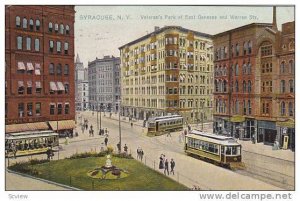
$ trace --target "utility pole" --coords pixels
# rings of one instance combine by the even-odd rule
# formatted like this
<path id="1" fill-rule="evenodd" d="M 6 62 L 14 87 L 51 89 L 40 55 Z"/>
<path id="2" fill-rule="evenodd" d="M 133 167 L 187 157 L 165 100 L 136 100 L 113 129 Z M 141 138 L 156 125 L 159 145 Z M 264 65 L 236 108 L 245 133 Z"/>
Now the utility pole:
<path id="1" fill-rule="evenodd" d="M 119 150 L 121 154 L 121 146 L 122 148 L 121 143 L 121 122 L 120 118 L 121 108 L 121 100 L 119 103 L 119 142 L 120 150 Z"/>

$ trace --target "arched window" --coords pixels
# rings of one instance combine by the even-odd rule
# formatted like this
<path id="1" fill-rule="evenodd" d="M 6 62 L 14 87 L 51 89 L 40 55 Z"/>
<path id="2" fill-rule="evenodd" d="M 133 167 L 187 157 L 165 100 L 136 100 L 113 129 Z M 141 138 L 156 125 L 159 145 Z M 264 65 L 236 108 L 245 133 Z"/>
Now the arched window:
<path id="1" fill-rule="evenodd" d="M 248 70 L 248 74 L 251 74 L 251 63 L 249 61 L 247 66 L 248 68 L 247 72 Z"/>
<path id="2" fill-rule="evenodd" d="M 248 82 L 248 93 L 251 93 L 252 88 L 250 79 Z"/>
<path id="3" fill-rule="evenodd" d="M 248 114 L 251 115 L 252 110 L 251 106 L 251 102 L 252 101 L 248 100 Z"/>
<path id="4" fill-rule="evenodd" d="M 293 80 L 289 80 L 289 92 L 292 93 L 294 92 L 294 81 Z"/>
<path id="5" fill-rule="evenodd" d="M 236 47 L 236 56 L 239 56 L 239 44 L 237 42 Z"/>
<path id="6" fill-rule="evenodd" d="M 29 22 L 30 28 L 30 30 L 33 30 L 34 26 L 33 18 L 32 20 L 31 18 Z"/>
<path id="7" fill-rule="evenodd" d="M 243 81 L 243 93 L 246 93 L 247 92 L 247 88 L 246 81 Z"/>
<path id="8" fill-rule="evenodd" d="M 49 32 L 52 32 L 53 28 L 53 26 L 52 22 L 49 22 L 48 27 Z"/>
<path id="9" fill-rule="evenodd" d="M 285 73 L 285 61 L 282 61 L 280 67 L 280 73 Z"/>
<path id="10" fill-rule="evenodd" d="M 243 52 L 244 55 L 248 54 L 247 53 L 248 46 L 247 42 L 244 42 L 243 47 L 244 47 Z"/>
<path id="11" fill-rule="evenodd" d="M 70 29 L 69 25 L 66 25 L 66 34 L 70 34 Z"/>
<path id="12" fill-rule="evenodd" d="M 227 90 L 227 82 L 228 81 L 224 80 L 224 92 L 228 91 Z"/>
<path id="13" fill-rule="evenodd" d="M 62 73 L 62 65 L 59 63 L 57 66 L 56 73 L 57 75 L 61 75 Z"/>
<path id="14" fill-rule="evenodd" d="M 243 67 L 243 75 L 247 74 L 247 66 L 244 60 Z"/>
<path id="15" fill-rule="evenodd" d="M 239 92 L 239 84 L 237 80 L 236 79 L 235 88 L 236 88 L 236 92 Z"/>
<path id="16" fill-rule="evenodd" d="M 291 102 L 289 102 L 288 109 L 289 116 L 294 116 L 294 114 L 293 103 Z"/>
<path id="17" fill-rule="evenodd" d="M 280 91 L 281 93 L 285 93 L 285 80 L 281 80 L 280 85 Z"/>
<path id="18" fill-rule="evenodd" d="M 248 41 L 248 54 L 251 54 L 252 52 L 252 41 Z"/>
<path id="19" fill-rule="evenodd" d="M 28 37 L 26 39 L 26 50 L 31 50 L 31 39 L 32 38 Z"/>
<path id="20" fill-rule="evenodd" d="M 35 51 L 39 51 L 40 50 L 39 39 L 37 37 L 35 40 Z"/>
<path id="21" fill-rule="evenodd" d="M 236 64 L 235 69 L 235 75 L 238 76 L 239 72 L 239 66 L 240 65 Z"/>
<path id="22" fill-rule="evenodd" d="M 52 75 L 54 74 L 54 65 L 55 64 L 51 63 L 49 65 L 49 74 Z"/>
<path id="23" fill-rule="evenodd" d="M 218 82 L 219 81 L 215 80 L 215 91 L 218 92 L 219 87 L 218 86 Z"/>
<path id="24" fill-rule="evenodd" d="M 23 28 L 27 28 L 27 19 L 25 18 L 23 18 Z"/>
<path id="25" fill-rule="evenodd" d="M 57 33 L 59 28 L 58 24 L 56 23 L 55 23 L 54 27 L 55 29 L 56 34 Z"/>
<path id="26" fill-rule="evenodd" d="M 60 24 L 60 32 L 59 30 L 60 34 L 64 34 L 64 25 L 62 24 Z"/>
<path id="27" fill-rule="evenodd" d="M 36 22 L 36 31 L 39 31 L 40 29 L 40 20 L 37 19 Z"/>
<path id="28" fill-rule="evenodd" d="M 280 108 L 281 114 L 281 116 L 285 116 L 286 113 L 285 102 L 281 102 Z"/>
<path id="29" fill-rule="evenodd" d="M 289 63 L 289 69 L 290 73 L 294 74 L 295 72 L 295 64 L 293 60 L 290 60 Z"/>
<path id="30" fill-rule="evenodd" d="M 21 25 L 21 21 L 19 16 L 16 16 L 16 27 L 20 27 Z"/>
<path id="31" fill-rule="evenodd" d="M 22 38 L 23 37 L 19 36 L 17 38 L 17 49 L 20 50 L 22 49 Z"/>

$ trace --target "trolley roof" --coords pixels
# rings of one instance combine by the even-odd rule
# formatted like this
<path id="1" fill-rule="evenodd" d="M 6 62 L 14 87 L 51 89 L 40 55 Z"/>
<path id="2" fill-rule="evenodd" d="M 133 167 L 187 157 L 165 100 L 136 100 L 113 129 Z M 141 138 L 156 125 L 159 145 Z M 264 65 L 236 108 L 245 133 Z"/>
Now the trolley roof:
<path id="1" fill-rule="evenodd" d="M 191 137 L 192 138 L 201 140 L 214 143 L 217 144 L 225 145 L 229 146 L 233 146 L 240 145 L 233 137 L 230 137 L 219 135 L 208 133 L 203 132 L 196 130 L 192 130 L 188 135 L 187 133 L 187 137 Z"/>
<path id="2" fill-rule="evenodd" d="M 25 139 L 36 138 L 43 137 L 58 136 L 59 134 L 52 131 L 52 130 L 49 130 L 45 131 L 35 131 L 27 132 L 11 133 L 6 135 L 5 139 L 8 140 Z"/>
<path id="3" fill-rule="evenodd" d="M 162 120 L 173 119 L 171 120 L 178 119 L 182 119 L 183 117 L 179 115 L 169 115 L 165 116 L 155 117 L 149 118 L 149 122 L 153 121 Z"/>

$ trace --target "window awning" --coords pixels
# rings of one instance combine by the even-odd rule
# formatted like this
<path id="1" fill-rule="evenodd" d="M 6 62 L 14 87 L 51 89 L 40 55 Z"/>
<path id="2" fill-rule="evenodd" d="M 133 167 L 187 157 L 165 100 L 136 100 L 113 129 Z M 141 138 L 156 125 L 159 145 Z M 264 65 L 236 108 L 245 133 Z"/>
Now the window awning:
<path id="1" fill-rule="evenodd" d="M 32 87 L 32 81 L 27 81 L 27 87 Z"/>
<path id="2" fill-rule="evenodd" d="M 49 128 L 49 127 L 46 122 L 36 122 L 34 123 L 17 124 L 6 125 L 5 128 L 5 133 L 9 133 L 20 132 L 28 131 L 43 130 L 48 130 Z"/>
<path id="3" fill-rule="evenodd" d="M 64 130 L 71 129 L 75 128 L 75 121 L 73 120 L 64 120 L 60 121 L 49 121 L 49 124 L 52 129 L 53 130 Z M 57 128 L 58 125 L 58 129 Z"/>
<path id="4" fill-rule="evenodd" d="M 18 87 L 24 87 L 24 82 L 22 81 L 18 81 Z"/>
<path id="5" fill-rule="evenodd" d="M 41 82 L 40 81 L 36 81 L 36 88 L 43 88 L 41 86 Z"/>
<path id="6" fill-rule="evenodd" d="M 50 89 L 54 91 L 57 91 L 58 90 L 56 85 L 55 82 L 50 82 Z"/>
<path id="7" fill-rule="evenodd" d="M 35 66 L 35 74 L 37 75 L 41 75 L 40 68 L 41 70 L 41 67 L 39 63 L 36 63 Z"/>
<path id="8" fill-rule="evenodd" d="M 295 128 L 295 121 L 293 119 L 289 119 L 286 121 L 280 121 L 276 122 L 277 125 L 281 127 L 291 128 Z"/>
<path id="9" fill-rule="evenodd" d="M 18 70 L 26 70 L 25 65 L 23 62 L 18 62 Z"/>
<path id="10" fill-rule="evenodd" d="M 65 88 L 62 82 L 57 82 L 58 90 L 60 91 L 64 91 L 65 89 Z"/>
<path id="11" fill-rule="evenodd" d="M 29 71 L 33 71 L 34 69 L 33 64 L 29 62 L 27 64 L 27 70 Z"/>

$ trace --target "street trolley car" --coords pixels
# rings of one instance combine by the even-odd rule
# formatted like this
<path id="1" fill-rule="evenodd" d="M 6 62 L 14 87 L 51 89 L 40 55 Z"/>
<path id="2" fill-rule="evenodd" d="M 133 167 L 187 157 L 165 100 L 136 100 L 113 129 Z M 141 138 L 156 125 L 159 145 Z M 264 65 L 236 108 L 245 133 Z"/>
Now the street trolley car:
<path id="1" fill-rule="evenodd" d="M 147 135 L 151 135 L 155 136 L 156 135 L 160 135 L 165 133 L 170 132 L 181 130 L 183 129 L 183 117 L 179 115 L 167 115 L 169 116 L 165 116 L 149 118 L 148 122 Z"/>
<path id="2" fill-rule="evenodd" d="M 244 165 L 242 162 L 241 150 L 241 146 L 234 138 L 230 137 L 207 133 L 196 130 L 192 130 L 190 133 L 185 136 L 185 151 L 188 155 L 192 155 L 200 157 L 201 159 L 205 159 L 209 161 L 213 162 L 222 166 L 228 167 L 232 169 L 243 169 Z"/>
<path id="3" fill-rule="evenodd" d="M 26 132 L 12 133 L 6 134 L 5 141 L 5 149 L 6 157 L 18 156 L 22 156 L 35 154 L 46 153 L 49 147 L 54 148 L 58 148 L 59 144 L 59 137 L 58 133 L 56 133 L 50 130 L 47 130 L 43 131 L 34 131 Z"/>

